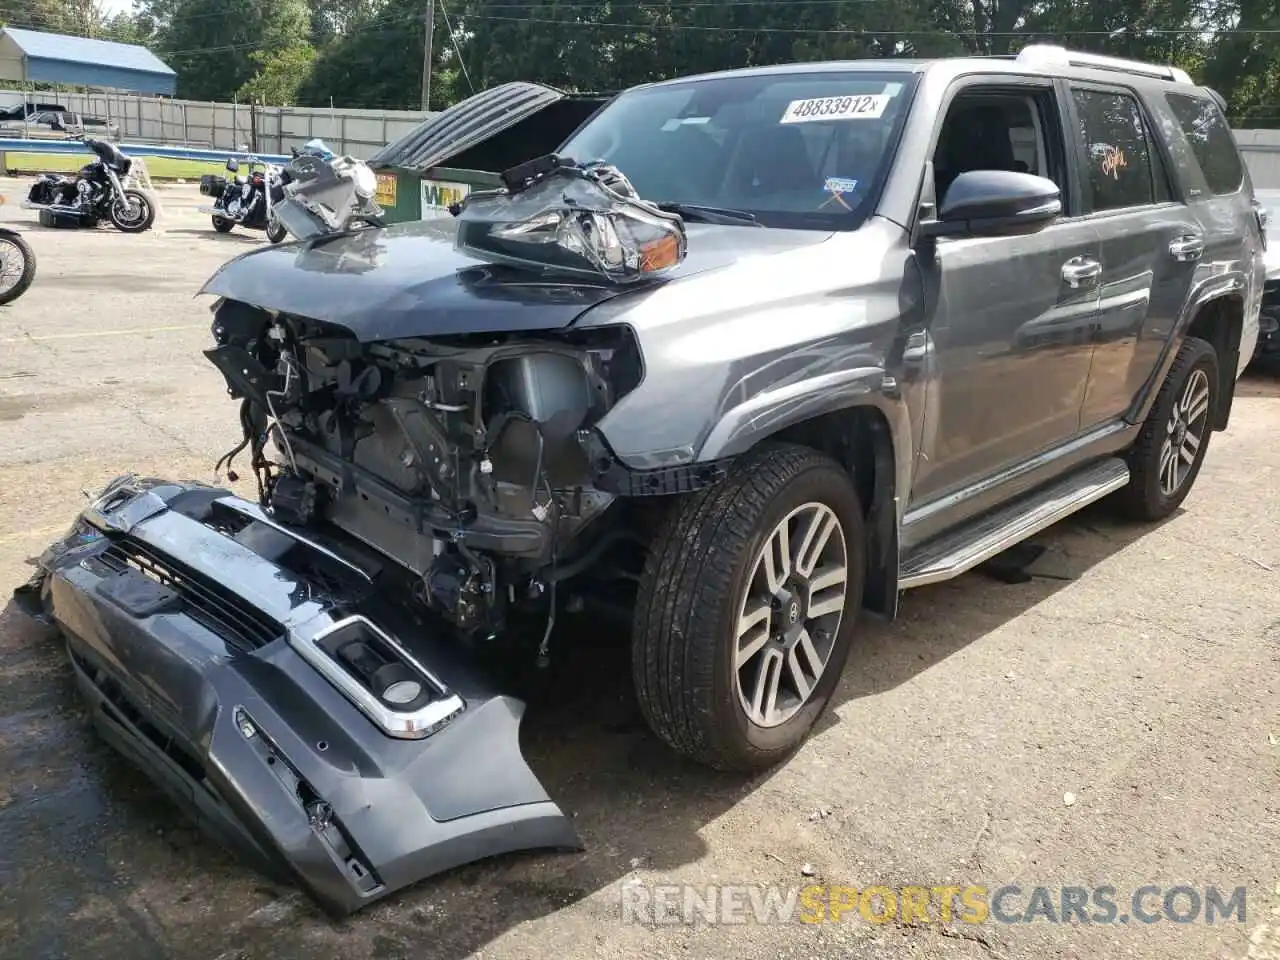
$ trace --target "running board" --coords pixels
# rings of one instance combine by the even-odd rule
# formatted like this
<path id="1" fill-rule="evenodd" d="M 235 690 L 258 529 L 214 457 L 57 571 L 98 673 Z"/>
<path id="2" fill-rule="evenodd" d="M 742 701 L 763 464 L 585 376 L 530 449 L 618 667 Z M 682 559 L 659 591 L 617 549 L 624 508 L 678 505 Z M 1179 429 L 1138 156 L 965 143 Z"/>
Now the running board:
<path id="1" fill-rule="evenodd" d="M 952 579 L 1126 485 L 1130 476 L 1127 464 L 1121 458 L 1110 458 L 1089 465 L 1048 486 L 1005 505 L 956 530 L 925 543 L 903 559 L 898 588 L 907 589 Z"/>

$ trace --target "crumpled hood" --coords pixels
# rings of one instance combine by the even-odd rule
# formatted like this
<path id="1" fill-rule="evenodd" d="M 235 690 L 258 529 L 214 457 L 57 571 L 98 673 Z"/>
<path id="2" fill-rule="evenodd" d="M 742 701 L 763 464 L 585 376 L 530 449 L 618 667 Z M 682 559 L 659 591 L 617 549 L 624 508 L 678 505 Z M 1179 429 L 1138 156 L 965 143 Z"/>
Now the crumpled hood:
<path id="1" fill-rule="evenodd" d="M 200 292 L 346 327 L 361 342 L 423 336 L 567 328 L 589 308 L 620 295 L 633 295 L 695 274 L 729 266 L 741 257 L 781 252 L 828 239 L 826 232 L 687 223 L 688 253 L 684 262 L 666 277 L 624 286 L 556 277 L 489 263 L 455 249 L 456 222 L 451 219 L 414 222 L 323 238 L 317 241 L 265 247 L 228 261 L 205 283 Z"/>

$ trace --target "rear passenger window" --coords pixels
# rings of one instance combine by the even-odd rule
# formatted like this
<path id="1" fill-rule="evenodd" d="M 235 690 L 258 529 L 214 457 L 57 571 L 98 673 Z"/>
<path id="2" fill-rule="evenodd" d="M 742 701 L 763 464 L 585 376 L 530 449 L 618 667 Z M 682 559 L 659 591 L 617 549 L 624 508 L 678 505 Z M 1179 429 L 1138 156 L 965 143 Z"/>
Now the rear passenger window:
<path id="1" fill-rule="evenodd" d="M 1230 194 L 1239 190 L 1243 182 L 1243 166 L 1228 123 L 1215 103 L 1210 100 L 1181 94 L 1166 94 L 1166 101 L 1177 120 L 1198 162 L 1209 190 L 1216 195 Z"/>
<path id="2" fill-rule="evenodd" d="M 1140 108 L 1134 98 L 1124 94 L 1074 88 L 1073 93 L 1081 140 L 1086 150 L 1084 184 L 1094 212 L 1156 203 L 1157 191 L 1150 142 Z"/>

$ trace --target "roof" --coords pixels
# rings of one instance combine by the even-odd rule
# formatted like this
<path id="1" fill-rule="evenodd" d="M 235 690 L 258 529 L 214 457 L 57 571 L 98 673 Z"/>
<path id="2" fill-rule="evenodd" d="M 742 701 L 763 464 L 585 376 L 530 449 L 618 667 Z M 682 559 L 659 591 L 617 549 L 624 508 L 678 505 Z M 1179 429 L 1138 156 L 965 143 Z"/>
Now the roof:
<path id="1" fill-rule="evenodd" d="M 0 79 L 27 82 L 61 83 L 124 90 L 134 92 L 173 95 L 176 88 L 176 73 L 145 47 L 108 41 L 5 27 L 0 33 Z"/>

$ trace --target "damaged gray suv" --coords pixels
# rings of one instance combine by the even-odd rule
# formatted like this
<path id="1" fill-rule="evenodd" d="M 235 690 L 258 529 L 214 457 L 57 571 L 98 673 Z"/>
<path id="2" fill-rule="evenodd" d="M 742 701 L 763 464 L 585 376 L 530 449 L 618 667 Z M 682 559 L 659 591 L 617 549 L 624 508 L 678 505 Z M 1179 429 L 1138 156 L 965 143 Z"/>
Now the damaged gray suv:
<path id="1" fill-rule="evenodd" d="M 1011 59 L 806 64 L 732 72 L 643 86 L 612 99 L 554 153 L 504 173 L 502 188 L 471 195 L 445 218 L 258 250 L 226 263 L 204 288 L 217 299 L 210 356 L 238 400 L 257 503 L 205 486 L 122 477 L 44 557 L 26 598 L 61 629 L 102 731 L 230 845 L 342 913 L 459 862 L 523 847 L 574 847 L 575 832 L 523 762 L 517 740 L 521 706 L 474 668 L 490 646 L 524 634 L 529 667 L 551 655 L 557 625 L 581 611 L 622 611 L 629 622 L 634 686 L 647 723 L 675 750 L 720 769 L 761 770 L 793 752 L 829 702 L 865 609 L 892 618 L 902 590 L 955 577 L 1103 496 L 1138 521 L 1168 517 L 1188 495 L 1256 340 L 1265 243 L 1258 205 L 1216 96 L 1177 70 L 1033 46 Z M 460 136 L 524 109 L 533 85 L 513 84 L 460 103 L 427 129 Z"/>

